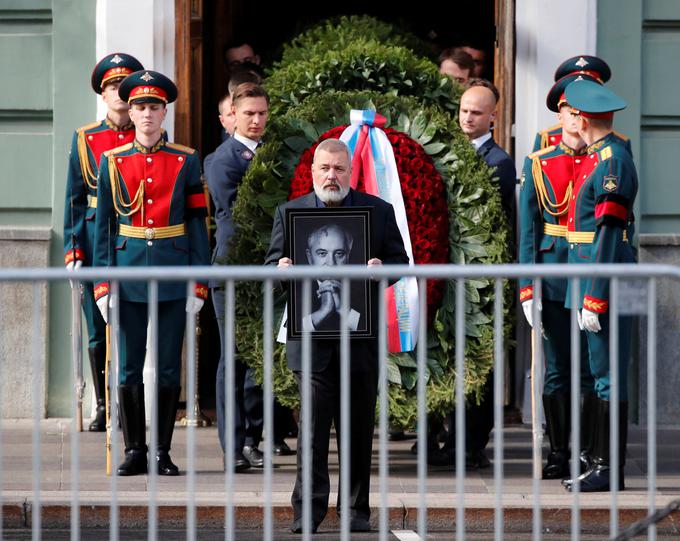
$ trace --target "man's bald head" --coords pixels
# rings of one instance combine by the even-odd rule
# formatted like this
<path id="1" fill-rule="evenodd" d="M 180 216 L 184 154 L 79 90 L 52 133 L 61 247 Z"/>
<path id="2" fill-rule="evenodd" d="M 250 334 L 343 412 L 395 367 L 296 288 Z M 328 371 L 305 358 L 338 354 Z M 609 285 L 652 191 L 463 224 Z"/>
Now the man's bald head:
<path id="1" fill-rule="evenodd" d="M 490 131 L 491 125 L 495 119 L 497 101 L 495 95 L 491 89 L 481 85 L 479 86 L 473 86 L 464 92 L 461 98 L 459 114 L 459 123 L 462 130 L 468 137 L 471 140 L 475 139 L 484 135 Z"/>

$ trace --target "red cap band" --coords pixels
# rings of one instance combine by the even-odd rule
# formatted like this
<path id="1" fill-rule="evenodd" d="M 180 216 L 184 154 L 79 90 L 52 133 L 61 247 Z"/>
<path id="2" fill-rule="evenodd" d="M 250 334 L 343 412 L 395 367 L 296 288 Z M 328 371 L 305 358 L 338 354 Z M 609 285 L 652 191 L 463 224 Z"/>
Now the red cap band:
<path id="1" fill-rule="evenodd" d="M 115 67 L 105 72 L 101 82 L 101 88 L 103 89 L 106 84 L 110 81 L 114 79 L 123 78 L 132 73 L 132 69 L 125 67 Z"/>
<path id="2" fill-rule="evenodd" d="M 155 98 L 167 103 L 167 95 L 165 91 L 160 87 L 152 86 L 145 85 L 136 87 L 131 91 L 128 99 L 128 103 L 129 103 L 136 99 L 145 98 Z"/>

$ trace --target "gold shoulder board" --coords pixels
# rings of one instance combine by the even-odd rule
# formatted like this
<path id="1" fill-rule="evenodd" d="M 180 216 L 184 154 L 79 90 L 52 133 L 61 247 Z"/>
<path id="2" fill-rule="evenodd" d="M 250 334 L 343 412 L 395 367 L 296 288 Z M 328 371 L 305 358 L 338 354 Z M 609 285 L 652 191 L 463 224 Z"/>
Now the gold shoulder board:
<path id="1" fill-rule="evenodd" d="M 107 157 L 126 151 L 132 148 L 133 144 L 132 142 L 126 144 L 104 152 L 104 155 Z"/>
<path id="2" fill-rule="evenodd" d="M 629 141 L 629 137 L 622 133 L 615 130 L 613 132 L 616 136 L 625 141 Z"/>
<path id="3" fill-rule="evenodd" d="M 182 151 L 188 154 L 193 154 L 196 152 L 193 148 L 176 143 L 171 143 L 169 142 L 165 145 L 172 149 Z"/>
<path id="4" fill-rule="evenodd" d="M 76 130 L 78 133 L 82 133 L 90 129 L 97 127 L 102 123 L 98 121 L 95 122 L 91 123 L 81 127 Z"/>
<path id="5" fill-rule="evenodd" d="M 554 145 L 546 147 L 547 148 L 541 149 L 528 155 L 528 158 L 533 160 L 533 159 L 541 156 L 554 150 L 557 147 Z"/>

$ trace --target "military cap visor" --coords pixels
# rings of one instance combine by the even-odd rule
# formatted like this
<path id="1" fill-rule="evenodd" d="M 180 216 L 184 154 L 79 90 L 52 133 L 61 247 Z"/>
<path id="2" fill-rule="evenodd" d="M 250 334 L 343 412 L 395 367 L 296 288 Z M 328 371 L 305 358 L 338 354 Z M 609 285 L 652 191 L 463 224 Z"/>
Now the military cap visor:
<path id="1" fill-rule="evenodd" d="M 579 80 L 570 83 L 566 88 L 565 95 L 568 102 L 572 107 L 585 117 L 596 118 L 602 118 L 611 115 L 613 112 L 624 109 L 627 105 L 625 101 L 612 91 L 604 86 L 592 81 L 583 80 Z"/>
<path id="2" fill-rule="evenodd" d="M 119 53 L 110 54 L 101 59 L 94 68 L 91 77 L 91 86 L 96 93 L 100 94 L 106 85 L 120 79 L 122 79 L 132 73 L 143 69 L 143 65 L 134 57 L 125 53 Z"/>
<path id="3" fill-rule="evenodd" d="M 177 97 L 177 88 L 173 81 L 164 75 L 158 72 L 150 70 L 141 70 L 127 76 L 122 82 L 118 90 L 121 99 L 129 103 L 171 103 L 175 101 Z"/>
<path id="4" fill-rule="evenodd" d="M 592 77 L 602 84 L 606 83 L 611 77 L 611 69 L 605 61 L 595 56 L 585 55 L 580 55 L 569 58 L 560 64 L 556 70 L 553 80 L 557 81 L 567 75 L 574 74 L 588 75 Z"/>
<path id="5" fill-rule="evenodd" d="M 570 74 L 558 80 L 552 87 L 547 95 L 546 102 L 548 109 L 554 112 L 559 112 L 560 107 L 565 103 L 569 103 L 564 95 L 566 87 L 571 83 L 577 80 L 587 80 L 597 82 L 592 76 L 577 74 Z"/>

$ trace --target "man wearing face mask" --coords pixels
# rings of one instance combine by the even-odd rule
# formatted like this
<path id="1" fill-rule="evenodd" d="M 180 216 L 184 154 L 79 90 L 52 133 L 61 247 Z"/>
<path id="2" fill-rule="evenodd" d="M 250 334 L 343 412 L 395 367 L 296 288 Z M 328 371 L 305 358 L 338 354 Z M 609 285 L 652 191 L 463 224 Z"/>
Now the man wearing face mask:
<path id="1" fill-rule="evenodd" d="M 159 72 L 142 70 L 131 74 L 124 79 L 119 90 L 121 98 L 130 104 L 130 116 L 135 126 L 135 141 L 104 153 L 99 176 L 94 258 L 96 267 L 208 265 L 209 249 L 206 224 L 206 203 L 200 176 L 200 161 L 196 150 L 163 140 L 162 123 L 167 113 L 166 105 L 176 100 L 178 90 L 172 81 Z M 119 302 L 120 336 L 118 396 L 125 447 L 125 459 L 116 472 L 122 476 L 145 474 L 148 468 L 145 428 L 144 386 L 142 377 L 146 348 L 149 311 L 147 282 L 120 282 L 119 299 L 112 299 L 109 281 L 95 283 L 95 299 L 104 319 L 108 322 L 109 308 Z M 176 476 L 179 472 L 169 455 L 180 391 L 181 354 L 187 314 L 196 314 L 201 308 L 208 293 L 207 284 L 197 283 L 194 291 L 188 295 L 186 282 L 162 282 L 158 283 L 158 337 L 157 343 L 158 443 L 153 463 L 159 475 Z"/>
<path id="2" fill-rule="evenodd" d="M 64 219 L 64 245 L 65 263 L 68 270 L 76 270 L 83 265 L 92 266 L 95 217 L 97 202 L 97 178 L 99 170 L 99 159 L 103 152 L 133 141 L 135 131 L 129 115 L 129 104 L 119 98 L 118 88 L 121 82 L 128 74 L 143 69 L 142 64 L 132 56 L 124 53 L 114 53 L 106 56 L 97 63 L 91 77 L 91 84 L 94 91 L 101 96 L 107 107 L 107 112 L 104 120 L 91 123 L 76 130 L 73 137 L 69 158 Z M 102 432 L 106 429 L 105 391 L 106 325 L 95 305 L 92 282 L 82 282 L 82 305 L 89 336 L 88 351 L 97 406 L 96 415 L 89 427 L 89 431 Z M 71 281 L 74 287 L 77 282 Z"/>
<path id="3" fill-rule="evenodd" d="M 408 264 L 408 259 L 392 206 L 379 198 L 350 189 L 351 159 L 347 145 L 336 139 L 329 139 L 320 143 L 315 150 L 312 168 L 314 192 L 298 198 L 278 207 L 275 215 L 270 244 L 265 263 L 282 269 L 293 265 L 288 249 L 285 214 L 287 208 L 316 208 L 350 206 L 372 207 L 369 267 L 385 264 Z M 350 513 L 350 531 L 357 532 L 369 530 L 370 509 L 369 504 L 371 459 L 378 377 L 378 339 L 351 339 L 350 350 L 351 383 L 350 410 L 351 443 L 350 458 L 350 486 L 340 488 L 349 492 L 349 510 L 340 509 L 340 497 L 338 501 L 338 513 L 346 512 Z M 342 436 L 340 432 L 340 344 L 338 339 L 311 339 L 311 371 L 312 398 L 309 404 L 302 404 L 302 408 L 311 407 L 311 427 L 299 427 L 300 435 L 303 429 L 311 430 L 312 480 L 312 531 L 316 531 L 327 513 L 330 487 L 328 457 L 331 423 L 335 423 L 338 445 Z M 297 477 L 291 500 L 294 514 L 293 533 L 302 533 L 303 490 L 302 485 L 302 452 L 297 453 Z M 295 373 L 299 388 L 302 384 L 302 341 L 288 340 L 286 346 L 288 367 Z M 373 306 L 378 307 L 378 289 L 375 281 L 369 288 Z M 377 318 L 377 308 L 372 315 Z M 332 296 L 332 291 L 324 294 Z"/>

